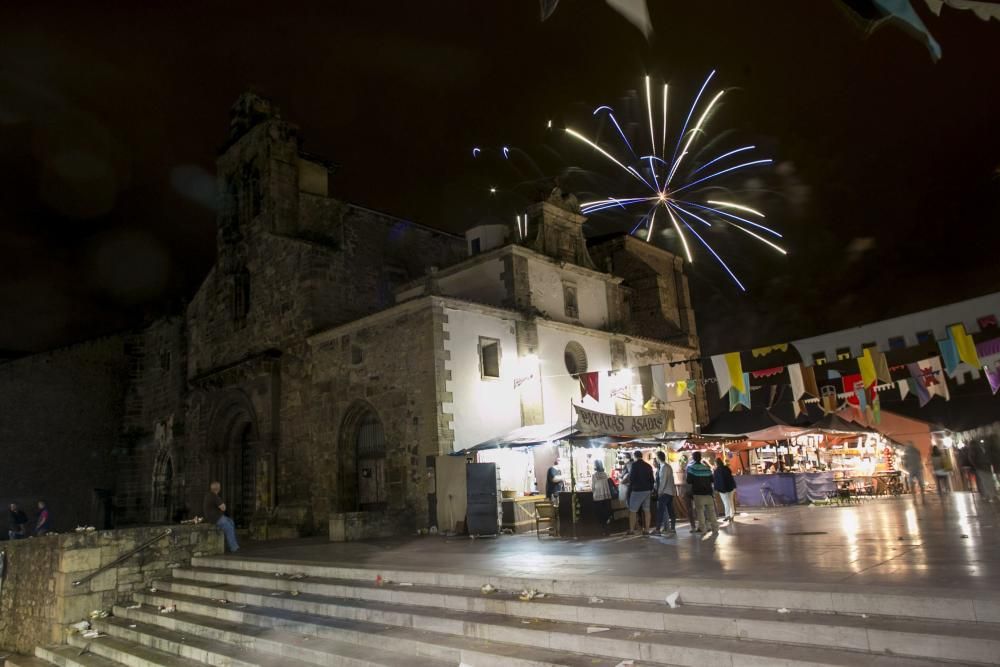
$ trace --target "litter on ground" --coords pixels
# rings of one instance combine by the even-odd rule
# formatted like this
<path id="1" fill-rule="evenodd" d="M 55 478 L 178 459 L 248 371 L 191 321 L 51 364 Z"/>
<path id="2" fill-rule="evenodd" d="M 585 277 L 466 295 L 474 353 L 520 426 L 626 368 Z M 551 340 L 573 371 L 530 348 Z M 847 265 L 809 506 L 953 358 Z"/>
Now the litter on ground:
<path id="1" fill-rule="evenodd" d="M 595 596 L 591 596 L 589 599 L 589 603 L 592 604 L 603 604 L 604 600 L 600 598 Z"/>
<path id="2" fill-rule="evenodd" d="M 593 626 L 587 626 L 587 634 L 591 634 L 603 632 L 610 630 L 611 629 L 607 627 Z"/>
<path id="3" fill-rule="evenodd" d="M 481 586 L 481 593 L 486 594 L 490 594 L 496 592 L 497 590 L 495 587 L 488 583 Z"/>
<path id="4" fill-rule="evenodd" d="M 677 607 L 679 604 L 679 591 L 676 591 L 666 596 L 665 601 L 668 606 L 672 609 Z"/>
<path id="5" fill-rule="evenodd" d="M 790 610 L 787 608 L 782 607 L 784 608 L 780 608 L 776 611 L 779 613 L 784 614 L 790 613 Z"/>

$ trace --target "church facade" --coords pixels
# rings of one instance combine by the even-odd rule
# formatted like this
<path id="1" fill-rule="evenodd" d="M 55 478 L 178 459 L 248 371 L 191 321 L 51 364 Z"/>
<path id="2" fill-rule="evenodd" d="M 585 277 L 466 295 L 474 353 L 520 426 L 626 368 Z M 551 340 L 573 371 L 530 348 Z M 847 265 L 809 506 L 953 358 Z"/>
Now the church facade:
<path id="1" fill-rule="evenodd" d="M 485 225 L 458 236 L 343 202 L 330 195 L 330 164 L 301 150 L 298 131 L 263 98 L 244 94 L 233 108 L 229 136 L 217 163 L 219 197 L 217 261 L 183 312 L 138 330 L 0 364 L 0 397 L 14 397 L 34 382 L 37 398 L 22 396 L 23 418 L 0 427 L 0 440 L 26 468 L 37 469 L 29 443 L 42 441 L 46 452 L 87 450 L 87 461 L 71 479 L 59 470 L 39 471 L 30 490 L 18 480 L 11 494 L 26 503 L 28 493 L 48 495 L 56 516 L 94 525 L 169 522 L 201 513 L 200 500 L 210 480 L 219 480 L 235 521 L 261 539 L 325 533 L 350 521 L 371 535 L 409 532 L 441 522 L 439 490 L 447 486 L 442 457 L 524 426 L 567 422 L 582 372 L 601 370 L 606 386 L 594 407 L 610 412 L 643 409 L 622 403 L 622 389 L 638 382 L 631 370 L 642 365 L 672 363 L 676 379 L 696 377 L 700 370 L 681 362 L 698 356 L 698 339 L 682 260 L 627 235 L 587 243 L 575 198 L 556 191 L 527 210 L 525 227 Z M 694 431 L 705 419 L 705 406 L 686 396 L 665 407 L 673 430 Z M 56 415 L 43 424 L 40 416 L 57 408 L 41 383 L 75 375 L 81 367 L 92 373 L 86 384 L 66 382 Z"/>

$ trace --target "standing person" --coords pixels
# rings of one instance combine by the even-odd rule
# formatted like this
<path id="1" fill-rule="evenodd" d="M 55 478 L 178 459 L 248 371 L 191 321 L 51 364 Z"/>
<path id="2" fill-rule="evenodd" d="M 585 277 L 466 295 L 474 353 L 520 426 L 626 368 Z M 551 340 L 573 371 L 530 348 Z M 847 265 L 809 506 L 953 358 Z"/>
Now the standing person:
<path id="1" fill-rule="evenodd" d="M 693 462 L 687 468 L 686 478 L 693 496 L 693 507 L 698 527 L 694 532 L 705 532 L 707 528 L 706 523 L 710 524 L 713 537 L 718 536 L 719 529 L 713 494 L 713 476 L 711 468 L 702 462 L 702 454 L 699 450 L 692 453 Z"/>
<path id="2" fill-rule="evenodd" d="M 10 516 L 8 536 L 10 540 L 22 539 L 26 537 L 26 527 L 28 522 L 28 518 L 25 512 L 19 508 L 16 503 L 11 503 L 9 507 Z"/>
<path id="3" fill-rule="evenodd" d="M 221 485 L 219 481 L 213 481 L 210 485 L 210 490 L 205 494 L 203 508 L 206 522 L 216 525 L 224 534 L 229 551 L 235 553 L 240 549 L 236 536 L 235 524 L 231 518 L 225 514 L 227 507 L 220 495 Z"/>
<path id="4" fill-rule="evenodd" d="M 554 504 L 558 505 L 559 495 L 563 490 L 564 486 L 561 468 L 559 467 L 560 459 L 557 455 L 552 465 L 548 469 L 546 477 L 546 490 L 545 494 Z"/>
<path id="5" fill-rule="evenodd" d="M 43 536 L 51 530 L 51 520 L 47 504 L 44 500 L 39 500 L 37 504 L 38 508 L 38 513 L 35 527 L 33 533 L 36 536 Z"/>
<path id="6" fill-rule="evenodd" d="M 940 449 L 936 445 L 931 448 L 931 462 L 938 495 L 943 496 L 946 489 L 950 491 L 949 470 L 947 466 L 945 457 L 948 455 L 942 453 Z"/>
<path id="7" fill-rule="evenodd" d="M 632 458 L 630 452 L 625 452 L 624 457 L 624 461 L 621 466 L 621 474 L 619 486 L 619 499 L 628 505 L 631 487 L 630 488 L 629 478 L 631 470 Z"/>
<path id="8" fill-rule="evenodd" d="M 715 463 L 715 469 L 713 473 L 713 480 L 715 489 L 719 494 L 722 500 L 724 509 L 724 520 L 733 521 L 735 516 L 734 507 L 734 495 L 737 485 L 734 477 L 731 471 L 722 458 L 716 458 Z"/>
<path id="9" fill-rule="evenodd" d="M 686 477 L 686 469 L 688 464 L 688 460 L 686 456 L 682 456 L 678 463 L 678 466 L 675 472 L 675 481 L 676 497 L 680 506 L 684 509 L 689 520 L 689 525 L 691 532 L 695 532 L 696 528 L 690 486 L 687 482 Z"/>
<path id="10" fill-rule="evenodd" d="M 657 505 L 658 511 L 658 520 L 657 531 L 675 535 L 676 516 L 673 505 L 673 498 L 677 494 L 673 468 L 667 463 L 665 451 L 657 451 L 658 468 L 656 474 Z"/>
<path id="11" fill-rule="evenodd" d="M 902 459 L 902 466 L 907 475 L 912 492 L 915 496 L 918 488 L 922 498 L 924 493 L 924 466 L 918 449 L 911 443 L 907 443 L 904 448 Z"/>
<path id="12" fill-rule="evenodd" d="M 605 471 L 603 462 L 599 460 L 594 460 L 594 472 L 592 476 L 591 483 L 592 494 L 598 518 L 602 526 L 602 531 L 606 536 L 609 532 L 609 527 L 611 519 L 611 506 L 612 494 L 610 486 L 612 483 Z"/>
<path id="13" fill-rule="evenodd" d="M 629 498 L 630 524 L 629 534 L 633 534 L 636 528 L 637 516 L 640 511 L 644 512 L 643 521 L 639 528 L 640 532 L 644 534 L 651 532 L 651 507 L 650 498 L 655 484 L 653 468 L 642 458 L 642 453 L 636 449 L 629 474 L 630 494 Z"/>
<path id="14" fill-rule="evenodd" d="M 992 502 L 996 495 L 996 488 L 990 458 L 990 453 L 984 439 L 975 440 L 967 446 L 969 459 L 975 475 L 977 488 L 982 498 L 987 502 Z"/>

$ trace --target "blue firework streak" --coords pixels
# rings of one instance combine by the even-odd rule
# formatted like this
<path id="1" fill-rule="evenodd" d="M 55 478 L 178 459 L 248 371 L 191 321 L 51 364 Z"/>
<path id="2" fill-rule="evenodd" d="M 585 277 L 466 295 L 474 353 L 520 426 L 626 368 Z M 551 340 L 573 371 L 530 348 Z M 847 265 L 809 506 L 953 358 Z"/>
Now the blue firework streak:
<path id="1" fill-rule="evenodd" d="M 687 235 L 693 235 L 721 265 L 742 291 L 747 290 L 724 260 L 692 224 L 711 227 L 714 222 L 729 225 L 782 254 L 787 254 L 786 250 L 764 235 L 782 238 L 779 232 L 750 218 L 765 219 L 764 213 L 738 202 L 715 199 L 702 200 L 693 188 L 711 183 L 727 174 L 772 163 L 771 158 L 747 159 L 747 153 L 757 148 L 750 145 L 729 150 L 697 165 L 693 164 L 692 149 L 705 134 L 708 119 L 726 90 L 704 95 L 716 73 L 714 69 L 705 80 L 690 107 L 669 159 L 667 155 L 669 85 L 664 83 L 658 105 L 651 87 L 650 76 L 645 77 L 644 86 L 649 135 L 649 154 L 641 155 L 636 151 L 646 152 L 645 141 L 630 142 L 610 106 L 602 105 L 596 108 L 592 115 L 606 117 L 615 128 L 623 146 L 605 148 L 570 127 L 565 128 L 566 133 L 588 146 L 628 175 L 646 193 L 639 196 L 610 196 L 581 204 L 581 211 L 587 215 L 613 209 L 626 210 L 638 209 L 645 212 L 630 233 L 636 236 L 645 224 L 645 240 L 651 241 L 658 217 L 662 225 L 669 221 L 678 235 L 687 260 L 694 262 Z M 660 106 L 660 131 L 657 135 L 654 106 Z M 710 101 L 700 107 L 703 96 Z"/>

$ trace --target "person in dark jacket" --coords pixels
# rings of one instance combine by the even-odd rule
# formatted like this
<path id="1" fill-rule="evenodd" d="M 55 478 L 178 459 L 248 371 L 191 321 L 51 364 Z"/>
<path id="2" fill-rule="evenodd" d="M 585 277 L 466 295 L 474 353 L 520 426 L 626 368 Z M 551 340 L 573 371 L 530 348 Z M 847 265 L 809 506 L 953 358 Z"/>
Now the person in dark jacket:
<path id="1" fill-rule="evenodd" d="M 692 453 L 692 463 L 687 467 L 686 478 L 693 496 L 693 507 L 698 527 L 694 532 L 705 532 L 709 523 L 713 536 L 717 536 L 719 528 L 713 493 L 713 476 L 711 468 L 702 462 L 702 453 L 697 451 Z"/>
<path id="2" fill-rule="evenodd" d="M 634 454 L 634 459 L 631 466 L 628 479 L 630 487 L 630 492 L 628 502 L 630 513 L 630 524 L 629 535 L 635 531 L 639 511 L 643 511 L 643 521 L 639 528 L 641 533 L 646 534 L 651 532 L 652 526 L 651 497 L 655 484 L 655 477 L 652 467 L 644 460 L 641 452 L 637 450 Z"/>
<path id="3" fill-rule="evenodd" d="M 715 488 L 722 500 L 724 509 L 724 515 L 723 519 L 732 522 L 735 516 L 734 507 L 734 496 L 736 488 L 736 481 L 731 471 L 722 458 L 716 458 L 715 463 L 715 468 L 713 474 L 713 480 Z"/>
<path id="4" fill-rule="evenodd" d="M 26 535 L 26 527 L 28 523 L 28 518 L 25 512 L 15 503 L 11 503 L 9 507 L 10 514 L 8 536 L 10 540 L 23 539 Z"/>

